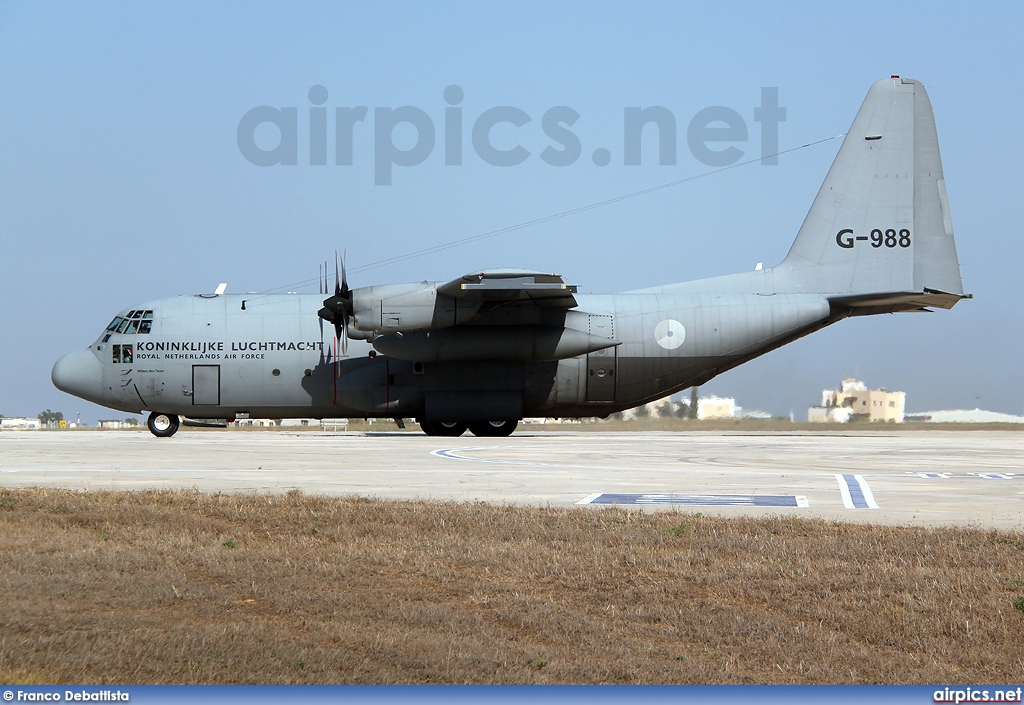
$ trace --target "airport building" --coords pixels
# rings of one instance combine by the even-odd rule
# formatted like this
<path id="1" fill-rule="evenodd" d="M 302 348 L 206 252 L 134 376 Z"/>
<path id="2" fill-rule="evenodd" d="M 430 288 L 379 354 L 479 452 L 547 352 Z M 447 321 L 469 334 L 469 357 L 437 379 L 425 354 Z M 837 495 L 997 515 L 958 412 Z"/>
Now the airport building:
<path id="1" fill-rule="evenodd" d="M 123 420 L 115 419 L 98 419 L 98 427 L 101 429 L 121 429 L 129 427 L 129 424 Z M 134 424 L 134 426 L 138 426 L 138 424 Z"/>
<path id="2" fill-rule="evenodd" d="M 38 418 L 20 417 L 4 417 L 0 419 L 0 429 L 9 430 L 38 430 L 42 428 L 42 425 Z"/>
<path id="3" fill-rule="evenodd" d="M 756 410 L 745 410 L 737 404 L 734 398 L 722 398 L 714 395 L 700 398 L 697 403 L 697 420 L 743 419 L 772 419 L 772 414 Z M 689 418 L 689 404 L 685 401 L 672 401 L 671 397 L 666 397 L 641 406 L 622 412 L 622 419 L 627 421 L 643 418 L 657 419 L 662 418 Z"/>
<path id="4" fill-rule="evenodd" d="M 739 408 L 737 406 L 734 398 L 724 398 L 713 396 L 698 399 L 697 412 L 697 416 L 698 420 L 722 419 L 735 418 L 738 414 Z"/>
<path id="5" fill-rule="evenodd" d="M 905 392 L 891 392 L 884 389 L 868 390 L 863 382 L 854 378 L 843 379 L 839 390 L 822 390 L 822 405 L 808 408 L 808 421 L 824 423 L 845 423 L 859 420 L 877 422 L 904 423 L 905 415 Z"/>
<path id="6" fill-rule="evenodd" d="M 906 415 L 906 421 L 913 421 L 939 423 L 1024 423 L 1024 416 L 989 411 L 976 408 L 972 410 L 945 410 L 931 411 Z"/>

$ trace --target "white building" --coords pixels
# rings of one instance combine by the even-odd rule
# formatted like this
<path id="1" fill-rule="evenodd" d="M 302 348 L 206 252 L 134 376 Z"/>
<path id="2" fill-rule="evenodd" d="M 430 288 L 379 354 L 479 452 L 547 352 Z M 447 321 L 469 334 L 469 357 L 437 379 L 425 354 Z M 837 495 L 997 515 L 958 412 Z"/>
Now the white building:
<path id="1" fill-rule="evenodd" d="M 737 407 L 734 398 L 723 398 L 712 396 L 698 399 L 697 416 L 698 420 L 733 418 L 737 416 Z"/>
<path id="2" fill-rule="evenodd" d="M 932 411 L 908 415 L 909 420 L 939 423 L 1024 423 L 1024 416 L 1014 415 L 977 409 L 970 410 L 950 410 Z"/>
<path id="3" fill-rule="evenodd" d="M 0 429 L 5 430 L 38 430 L 42 428 L 42 425 L 38 418 L 20 417 L 4 417 L 0 419 Z"/>
<path id="4" fill-rule="evenodd" d="M 839 390 L 823 390 L 821 406 L 808 408 L 808 422 L 826 422 L 845 423 L 859 418 L 873 422 L 884 422 L 903 423 L 905 415 L 905 392 L 890 392 L 884 389 L 868 390 L 864 383 L 854 378 L 847 378 L 842 381 Z"/>
<path id="5" fill-rule="evenodd" d="M 672 418 L 677 414 L 680 404 L 673 401 L 668 396 L 631 409 L 628 409 L 622 412 L 622 420 L 635 420 L 641 418 L 649 418 L 653 419 L 664 418 Z"/>

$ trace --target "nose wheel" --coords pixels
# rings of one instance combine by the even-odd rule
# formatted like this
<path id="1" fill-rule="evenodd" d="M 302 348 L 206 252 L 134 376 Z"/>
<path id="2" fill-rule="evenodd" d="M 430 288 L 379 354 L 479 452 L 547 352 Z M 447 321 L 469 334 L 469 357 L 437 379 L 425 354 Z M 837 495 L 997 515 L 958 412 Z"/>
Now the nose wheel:
<path id="1" fill-rule="evenodd" d="M 149 415 L 147 422 L 147 426 L 154 436 L 163 438 L 173 436 L 178 430 L 180 425 L 180 421 L 177 415 L 154 412 Z"/>

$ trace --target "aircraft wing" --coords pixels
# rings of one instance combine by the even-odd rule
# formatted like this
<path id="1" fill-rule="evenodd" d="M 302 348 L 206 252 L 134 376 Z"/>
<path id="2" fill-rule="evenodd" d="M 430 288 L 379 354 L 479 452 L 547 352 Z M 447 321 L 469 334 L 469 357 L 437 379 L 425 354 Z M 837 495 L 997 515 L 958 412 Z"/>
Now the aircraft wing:
<path id="1" fill-rule="evenodd" d="M 566 284 L 560 275 L 556 274 L 513 269 L 486 270 L 466 275 L 438 287 L 437 291 L 450 297 L 471 301 L 480 301 L 498 303 L 531 303 L 541 308 L 573 308 L 578 306 L 573 294 L 577 293 L 577 286 Z"/>

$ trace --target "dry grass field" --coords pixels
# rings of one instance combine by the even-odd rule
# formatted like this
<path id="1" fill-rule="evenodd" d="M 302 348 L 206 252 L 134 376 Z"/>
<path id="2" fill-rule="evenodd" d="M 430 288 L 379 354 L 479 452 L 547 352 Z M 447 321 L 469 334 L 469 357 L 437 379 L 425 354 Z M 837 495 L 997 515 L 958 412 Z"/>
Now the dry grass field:
<path id="1" fill-rule="evenodd" d="M 1024 675 L 1024 535 L 994 531 L 878 527 L 788 518 L 722 519 L 691 514 L 598 508 L 557 509 L 261 495 L 213 496 L 190 492 L 87 493 L 47 490 L 0 490 L 0 683 L 844 683 L 1019 682 Z"/>

